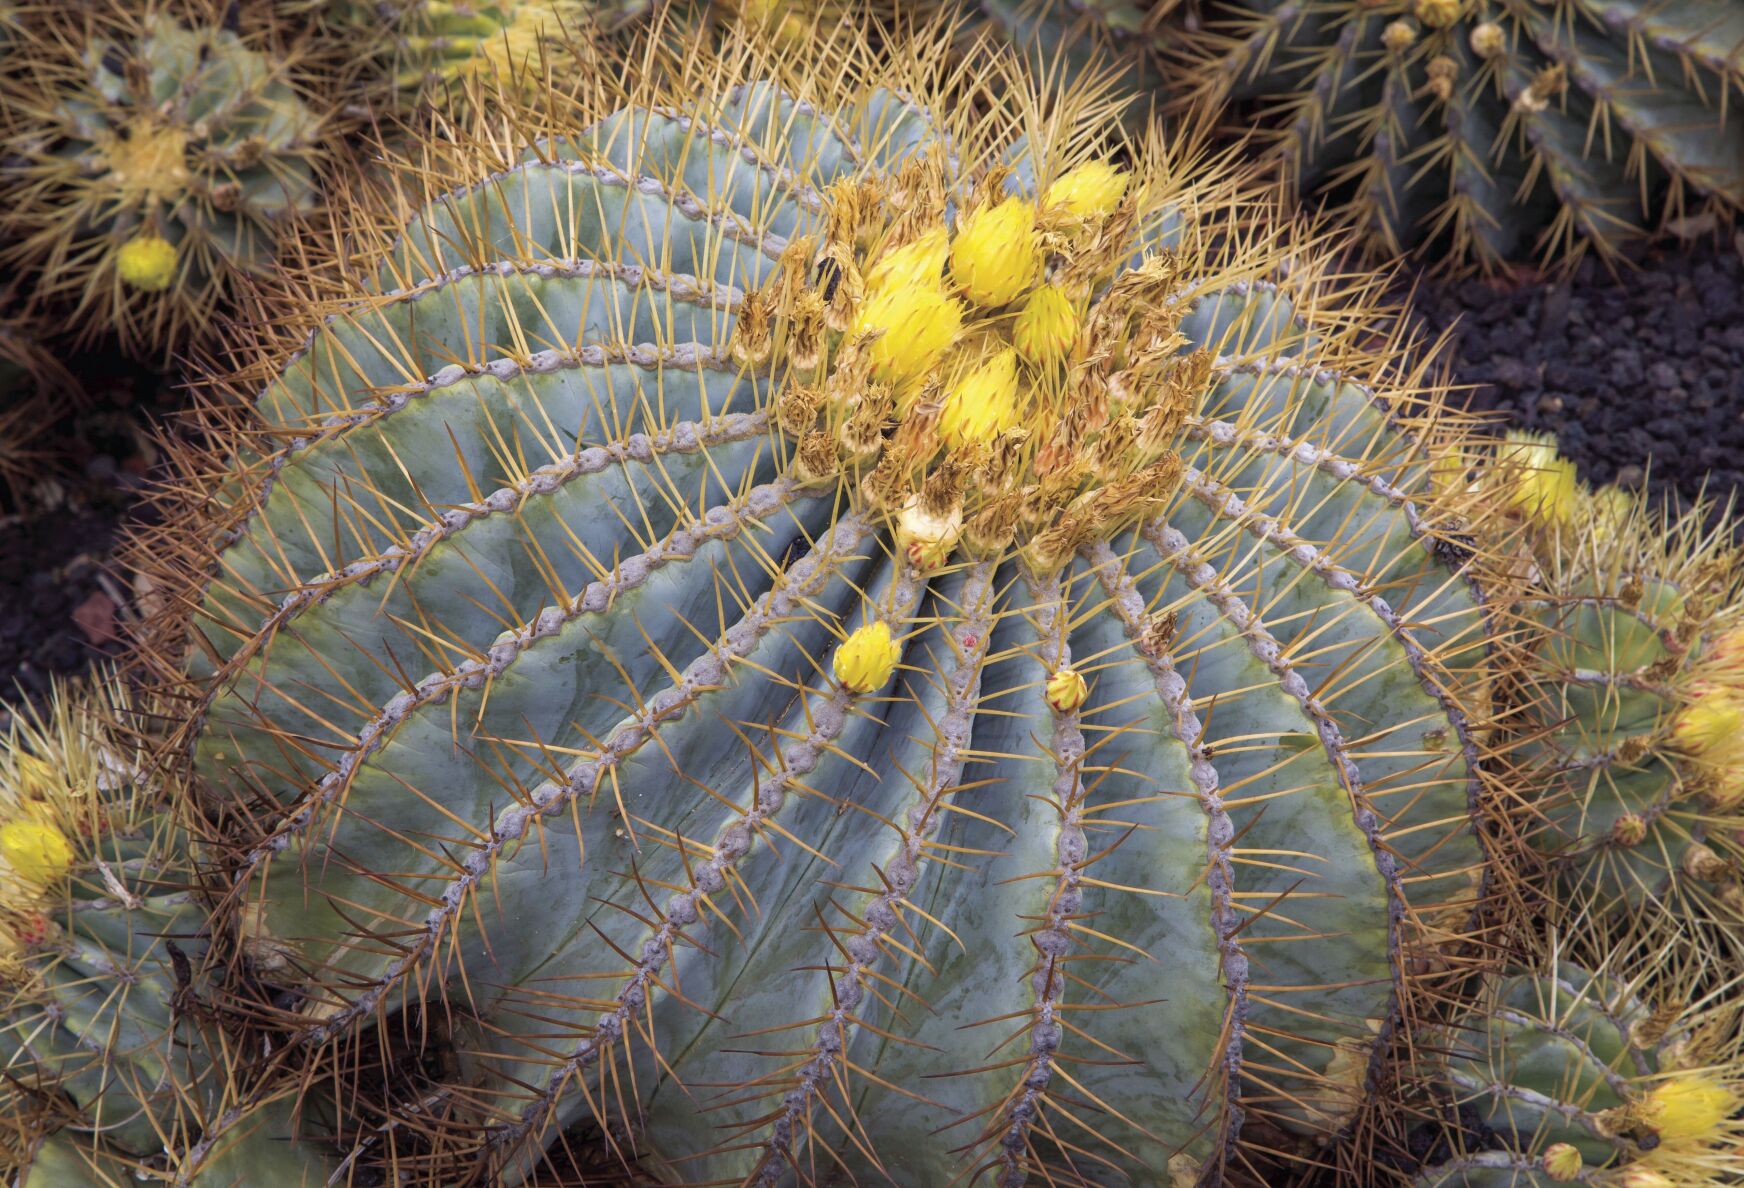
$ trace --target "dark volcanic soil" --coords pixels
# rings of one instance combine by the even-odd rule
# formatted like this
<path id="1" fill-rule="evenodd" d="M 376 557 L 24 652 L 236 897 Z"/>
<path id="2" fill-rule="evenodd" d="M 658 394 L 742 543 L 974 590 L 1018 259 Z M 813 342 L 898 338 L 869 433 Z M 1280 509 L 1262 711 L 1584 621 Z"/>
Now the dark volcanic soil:
<path id="1" fill-rule="evenodd" d="M 1722 500 L 1744 486 L 1744 242 L 1700 242 L 1682 250 L 1654 251 L 1640 260 L 1640 270 L 1614 278 L 1593 261 L 1584 262 L 1570 281 L 1559 283 L 1523 273 L 1507 283 L 1474 281 L 1422 288 L 1418 293 L 1417 313 L 1433 332 L 1455 326 L 1455 382 L 1473 386 L 1469 407 L 1506 413 L 1515 424 L 1556 434 L 1562 451 L 1591 483 L 1649 484 L 1656 491 L 1684 503 L 1706 492 Z"/>

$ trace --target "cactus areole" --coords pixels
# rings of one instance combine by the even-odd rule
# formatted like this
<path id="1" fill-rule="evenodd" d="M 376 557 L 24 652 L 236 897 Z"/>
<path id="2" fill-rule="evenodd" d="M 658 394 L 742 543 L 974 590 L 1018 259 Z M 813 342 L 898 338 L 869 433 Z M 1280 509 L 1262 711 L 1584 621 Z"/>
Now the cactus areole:
<path id="1" fill-rule="evenodd" d="M 298 987 L 286 1025 L 313 1051 L 415 1006 L 442 1004 L 452 1056 L 425 1116 L 442 1183 L 463 1165 L 516 1180 L 573 1124 L 599 1126 L 624 1156 L 668 1181 L 778 1184 L 848 1173 L 858 1182 L 1100 1183 L 1125 1173 L 1216 1180 L 1244 1143 L 1312 1150 L 1358 1118 L 1428 949 L 1459 941 L 1479 868 L 1462 695 L 1483 648 L 1478 604 L 1410 497 L 1428 475 L 1429 402 L 1341 319 L 1317 315 L 1327 268 L 1276 231 L 1232 232 L 1241 203 L 1157 139 L 1109 166 L 1088 116 L 1014 150 L 1016 117 L 995 133 L 904 79 L 888 84 L 842 74 L 652 97 L 405 213 L 370 295 L 325 320 L 258 398 L 258 415 L 285 443 L 227 487 L 231 516 L 197 626 L 193 672 L 208 694 L 195 756 L 207 786 L 263 807 L 261 835 L 231 855 L 251 950 L 274 981 Z M 1048 349 L 1016 349 L 1019 316 L 1046 286 Z"/>

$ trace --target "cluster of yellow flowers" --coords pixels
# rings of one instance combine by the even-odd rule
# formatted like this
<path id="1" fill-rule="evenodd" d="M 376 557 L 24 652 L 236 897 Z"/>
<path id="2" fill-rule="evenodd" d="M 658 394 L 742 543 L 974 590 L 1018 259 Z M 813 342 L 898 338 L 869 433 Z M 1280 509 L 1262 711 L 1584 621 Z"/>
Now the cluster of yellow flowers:
<path id="1" fill-rule="evenodd" d="M 1710 640 L 1686 692 L 1686 699 L 1673 722 L 1673 738 L 1678 747 L 1697 764 L 1704 778 L 1703 792 L 1718 806 L 1732 808 L 1744 800 L 1744 623 L 1723 631 Z"/>

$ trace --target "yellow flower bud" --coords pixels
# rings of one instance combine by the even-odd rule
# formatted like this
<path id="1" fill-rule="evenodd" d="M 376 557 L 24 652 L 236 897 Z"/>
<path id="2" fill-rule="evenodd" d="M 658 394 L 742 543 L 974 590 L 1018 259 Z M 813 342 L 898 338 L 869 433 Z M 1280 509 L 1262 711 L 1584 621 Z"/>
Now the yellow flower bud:
<path id="1" fill-rule="evenodd" d="M 894 384 L 919 376 L 931 368 L 962 332 L 964 311 L 961 303 L 935 286 L 926 284 L 899 284 L 873 294 L 856 312 L 853 334 L 878 334 L 865 348 L 874 379 Z"/>
<path id="2" fill-rule="evenodd" d="M 1695 755 L 1714 757 L 1744 749 L 1744 693 L 1723 687 L 1699 684 L 1693 691 L 1696 696 L 1678 714 L 1673 727 L 1673 734 L 1679 745 Z"/>
<path id="3" fill-rule="evenodd" d="M 1411 47 L 1417 39 L 1417 29 L 1411 22 L 1402 19 L 1390 22 L 1382 31 L 1382 42 L 1386 49 L 1393 52 L 1400 52 Z"/>
<path id="4" fill-rule="evenodd" d="M 1414 15 L 1426 26 L 1436 29 L 1447 28 L 1458 20 L 1463 11 L 1463 0 L 1415 0 L 1413 8 Z"/>
<path id="5" fill-rule="evenodd" d="M 944 228 L 932 229 L 913 241 L 883 256 L 871 269 L 866 279 L 867 291 L 874 294 L 887 289 L 911 285 L 924 285 L 942 289 L 943 281 L 942 273 L 949 251 L 949 243 Z"/>
<path id="6" fill-rule="evenodd" d="M 1105 217 L 1113 213 L 1124 196 L 1129 179 L 1128 173 L 1101 161 L 1090 161 L 1064 174 L 1050 185 L 1046 193 L 1044 203 L 1047 207 L 1061 209 L 1080 219 Z"/>
<path id="7" fill-rule="evenodd" d="M 947 396 L 939 413 L 938 431 L 946 444 L 956 447 L 977 443 L 988 443 L 1005 431 L 1017 427 L 1021 419 L 1018 399 L 1016 351 L 1006 347 L 959 379 Z"/>
<path id="8" fill-rule="evenodd" d="M 1578 504 L 1579 486 L 1574 464 L 1558 455 L 1551 441 L 1530 433 L 1510 432 L 1497 456 L 1506 469 L 1509 485 L 1508 498 L 1515 507 L 1528 517 L 1547 524 L 1567 524 Z"/>
<path id="9" fill-rule="evenodd" d="M 1739 1105 L 1740 1097 L 1735 1090 L 1712 1077 L 1704 1075 L 1689 1075 L 1662 1081 L 1650 1091 L 1640 1110 L 1641 1119 L 1663 1139 L 1707 1137 L 1717 1130 Z"/>
<path id="10" fill-rule="evenodd" d="M 1039 248 L 1033 207 L 1021 198 L 1007 198 L 991 208 L 981 209 L 964 220 L 949 251 L 952 277 L 974 304 L 991 307 L 1004 305 L 1018 298 L 1035 280 L 1039 264 Z"/>
<path id="11" fill-rule="evenodd" d="M 1074 712 L 1083 705 L 1087 697 L 1088 687 L 1085 678 L 1074 669 L 1069 667 L 1058 670 L 1051 674 L 1046 684 L 1045 696 L 1048 704 L 1057 713 L 1066 714 Z"/>
<path id="12" fill-rule="evenodd" d="M 882 688 L 890 679 L 900 658 L 900 648 L 893 639 L 889 626 L 884 621 L 876 621 L 855 630 L 839 648 L 833 662 L 833 671 L 838 681 L 852 692 L 864 694 Z"/>
<path id="13" fill-rule="evenodd" d="M 1469 37 L 1469 43 L 1472 51 L 1478 58 L 1487 60 L 1496 56 L 1506 49 L 1506 34 L 1500 25 L 1486 21 L 1474 26 Z"/>
<path id="14" fill-rule="evenodd" d="M 1630 1167 L 1623 1169 L 1617 1182 L 1619 1188 L 1677 1188 L 1676 1184 L 1666 1176 L 1650 1169 L 1639 1167 Z"/>
<path id="15" fill-rule="evenodd" d="M 1026 360 L 1039 365 L 1052 365 L 1063 361 L 1078 336 L 1081 326 L 1080 315 L 1062 289 L 1054 285 L 1043 285 L 1031 292 L 1019 313 L 1013 329 L 1013 343 Z"/>
<path id="16" fill-rule="evenodd" d="M 177 260 L 177 249 L 169 241 L 151 232 L 146 232 L 131 239 L 118 250 L 116 259 L 119 275 L 124 282 L 145 291 L 156 292 L 166 289 L 173 282 Z"/>
<path id="17" fill-rule="evenodd" d="M 1570 1143 L 1556 1143 L 1546 1148 L 1542 1158 L 1542 1165 L 1547 1176 L 1554 1182 L 1569 1182 L 1575 1180 L 1583 1170 L 1583 1161 L 1580 1151 Z"/>
<path id="18" fill-rule="evenodd" d="M 15 821 L 0 827 L 0 856 L 22 878 L 41 887 L 57 884 L 65 877 L 73 862 L 73 851 L 66 837 L 54 826 L 32 821 Z"/>

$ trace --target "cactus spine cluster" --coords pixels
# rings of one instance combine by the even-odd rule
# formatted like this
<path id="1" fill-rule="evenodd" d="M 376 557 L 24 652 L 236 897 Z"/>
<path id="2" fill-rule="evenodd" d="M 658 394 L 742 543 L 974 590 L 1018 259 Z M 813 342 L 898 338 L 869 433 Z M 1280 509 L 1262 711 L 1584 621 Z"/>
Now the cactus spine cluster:
<path id="1" fill-rule="evenodd" d="M 0 122 L 8 143 L 7 200 L 0 209 L 0 261 L 28 275 L 33 304 L 66 319 L 82 342 L 113 329 L 130 349 L 165 354 L 214 317 L 238 276 L 263 272 L 272 262 L 284 218 L 312 207 L 325 121 L 305 102 L 294 79 L 295 63 L 258 38 L 244 38 L 226 26 L 220 5 L 196 3 L 178 18 L 153 5 L 113 6 L 46 15 L 31 23 L 31 44 L 13 49 L 18 68 L 0 77 Z"/>
<path id="2" fill-rule="evenodd" d="M 1374 249 L 1387 254 L 1423 243 L 1439 245 L 1487 269 L 1535 251 L 1544 256 L 1577 255 L 1589 245 L 1604 254 L 1667 221 L 1744 207 L 1744 123 L 1736 108 L 1744 83 L 1744 10 L 1730 0 L 1547 0 L 1217 0 L 1201 26 L 1174 45 L 1195 77 L 1194 97 L 1244 104 L 1264 121 L 1272 155 L 1286 166 L 1304 194 L 1325 194 L 1362 228 Z"/>
<path id="3" fill-rule="evenodd" d="M 1366 1125 L 1401 1027 L 1458 962 L 1481 866 L 1466 693 L 1483 652 L 1479 604 L 1413 491 L 1427 488 L 1427 440 L 1453 431 L 1421 374 L 1354 341 L 1372 290 L 1340 291 L 1310 247 L 1277 230 L 1227 231 L 1269 215 L 1157 136 L 1108 164 L 1106 104 L 1043 112 L 1021 79 L 986 67 L 966 103 L 934 90 L 935 57 L 874 68 L 863 51 L 802 69 L 708 57 L 506 168 L 464 145 L 425 203 L 394 210 L 374 288 L 319 325 L 258 396 L 253 441 L 283 444 L 211 490 L 191 667 L 195 764 L 212 797 L 255 823 L 229 843 L 229 878 L 256 973 L 284 990 L 279 1050 L 319 1062 L 361 1033 L 429 1034 L 431 1079 L 368 1142 L 403 1173 L 440 1182 L 474 1172 L 514 1179 L 564 1151 L 577 1124 L 670 1180 L 781 1183 L 831 1167 L 928 1184 L 987 1168 L 1004 1184 L 1161 1169 L 1182 1184 Z"/>

